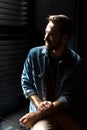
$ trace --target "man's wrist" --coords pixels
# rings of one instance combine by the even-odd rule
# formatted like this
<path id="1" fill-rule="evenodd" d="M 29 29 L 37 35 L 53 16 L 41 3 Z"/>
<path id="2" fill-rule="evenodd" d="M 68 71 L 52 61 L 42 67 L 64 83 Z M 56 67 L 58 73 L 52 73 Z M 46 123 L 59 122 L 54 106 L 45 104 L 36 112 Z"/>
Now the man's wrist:
<path id="1" fill-rule="evenodd" d="M 40 120 L 44 118 L 45 118 L 45 116 L 44 112 L 43 112 L 39 110 L 38 109 L 35 113 L 35 115 L 36 115 L 38 120 Z"/>

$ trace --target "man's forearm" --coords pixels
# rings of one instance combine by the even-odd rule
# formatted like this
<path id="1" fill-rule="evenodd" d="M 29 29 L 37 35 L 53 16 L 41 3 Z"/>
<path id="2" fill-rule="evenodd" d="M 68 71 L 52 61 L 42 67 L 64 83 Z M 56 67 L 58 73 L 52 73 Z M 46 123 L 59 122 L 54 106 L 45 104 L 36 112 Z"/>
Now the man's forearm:
<path id="1" fill-rule="evenodd" d="M 55 114 L 61 111 L 62 111 L 63 107 L 62 103 L 61 102 L 57 100 L 57 101 L 52 102 L 48 101 L 45 101 L 40 104 L 42 104 L 41 109 L 40 108 L 38 112 L 41 116 L 39 117 L 43 118 L 54 115 Z"/>
<path id="2" fill-rule="evenodd" d="M 61 111 L 63 108 L 63 104 L 59 101 L 57 100 L 53 102 L 53 109 L 54 113 Z"/>
<path id="3" fill-rule="evenodd" d="M 37 95 L 32 95 L 31 97 L 30 95 L 30 100 L 33 102 L 37 109 L 39 105 L 42 101 Z"/>

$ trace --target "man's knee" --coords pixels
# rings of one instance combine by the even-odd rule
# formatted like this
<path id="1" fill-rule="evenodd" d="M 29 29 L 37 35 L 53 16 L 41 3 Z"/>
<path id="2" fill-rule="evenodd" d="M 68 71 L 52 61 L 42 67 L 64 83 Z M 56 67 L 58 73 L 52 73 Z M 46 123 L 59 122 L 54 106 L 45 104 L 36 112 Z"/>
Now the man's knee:
<path id="1" fill-rule="evenodd" d="M 41 120 L 39 121 L 33 125 L 33 127 L 29 130 L 53 130 L 51 128 L 51 124 L 46 120 Z"/>

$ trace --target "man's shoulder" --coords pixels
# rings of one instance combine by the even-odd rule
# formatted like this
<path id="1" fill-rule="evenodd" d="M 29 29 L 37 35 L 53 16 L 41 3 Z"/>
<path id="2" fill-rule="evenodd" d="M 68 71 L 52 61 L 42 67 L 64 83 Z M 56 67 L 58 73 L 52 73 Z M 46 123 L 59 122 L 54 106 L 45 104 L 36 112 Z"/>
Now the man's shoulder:
<path id="1" fill-rule="evenodd" d="M 31 48 L 29 52 L 34 53 L 40 51 L 41 51 L 46 47 L 44 46 L 38 46 Z"/>
<path id="2" fill-rule="evenodd" d="M 41 55 L 41 54 L 45 54 L 46 50 L 45 46 L 37 46 L 32 48 L 31 48 L 28 53 L 28 57 L 33 57 L 31 58 L 36 57 L 37 57 Z"/>
<path id="3" fill-rule="evenodd" d="M 73 60 L 77 62 L 80 62 L 81 60 L 81 58 L 79 54 L 74 50 L 69 48 L 69 50 L 71 54 Z"/>

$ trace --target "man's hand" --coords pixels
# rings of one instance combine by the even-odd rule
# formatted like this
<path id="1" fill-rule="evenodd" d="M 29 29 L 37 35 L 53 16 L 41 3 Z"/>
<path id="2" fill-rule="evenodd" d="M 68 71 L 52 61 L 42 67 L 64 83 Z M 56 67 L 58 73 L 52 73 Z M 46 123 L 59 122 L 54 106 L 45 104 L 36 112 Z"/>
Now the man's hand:
<path id="1" fill-rule="evenodd" d="M 51 101 L 44 101 L 40 103 L 38 107 L 38 110 L 42 111 L 45 112 L 43 111 L 47 112 L 52 108 L 53 104 Z"/>
<path id="2" fill-rule="evenodd" d="M 34 126 L 32 125 L 40 119 L 40 112 L 39 111 L 35 111 L 37 112 L 28 113 L 24 115 L 20 120 L 19 118 L 19 123 L 23 125 L 24 127 L 28 129 L 29 127 Z"/>

